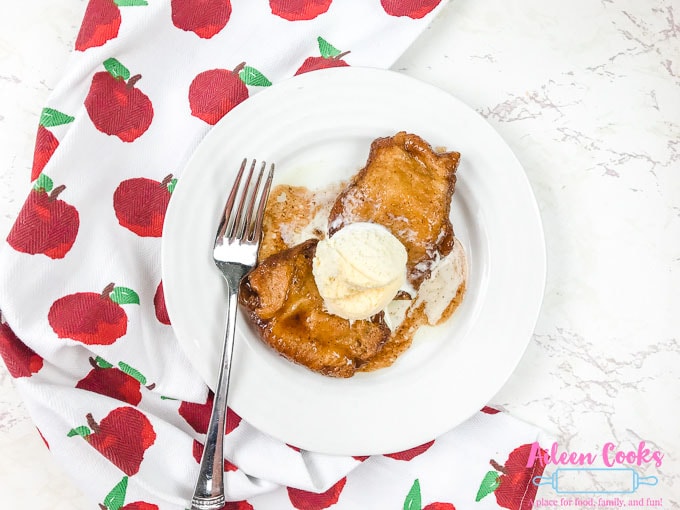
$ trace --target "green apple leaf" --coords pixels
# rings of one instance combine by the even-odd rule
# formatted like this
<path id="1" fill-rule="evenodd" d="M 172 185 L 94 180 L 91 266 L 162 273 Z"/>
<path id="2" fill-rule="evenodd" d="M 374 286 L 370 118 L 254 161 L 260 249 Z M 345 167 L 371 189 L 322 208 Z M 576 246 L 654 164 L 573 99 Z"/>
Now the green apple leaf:
<path id="1" fill-rule="evenodd" d="M 167 187 L 168 191 L 172 194 L 174 190 L 177 183 L 177 179 L 173 177 L 167 185 Z"/>
<path id="2" fill-rule="evenodd" d="M 168 400 L 175 401 L 179 399 L 175 398 L 162 395 L 160 397 L 161 400 Z"/>
<path id="3" fill-rule="evenodd" d="M 34 190 L 42 190 L 48 193 L 53 189 L 53 182 L 50 177 L 46 175 L 41 173 L 38 178 L 37 178 L 33 187 Z"/>
<path id="4" fill-rule="evenodd" d="M 85 437 L 91 434 L 93 432 L 86 426 L 79 426 L 72 429 L 67 433 L 67 437 L 72 437 L 76 436 Z"/>
<path id="5" fill-rule="evenodd" d="M 475 500 L 478 502 L 489 494 L 493 493 L 500 485 L 499 478 L 499 473 L 493 470 L 487 472 L 482 481 L 478 490 Z"/>
<path id="6" fill-rule="evenodd" d="M 120 305 L 127 304 L 139 304 L 140 300 L 139 295 L 133 290 L 129 288 L 123 287 L 115 287 L 109 296 L 111 300 Z"/>
<path id="7" fill-rule="evenodd" d="M 421 510 L 422 506 L 421 498 L 421 494 L 419 480 L 415 479 L 411 488 L 405 499 L 403 509 L 406 510 Z"/>
<path id="8" fill-rule="evenodd" d="M 135 369 L 122 361 L 118 363 L 120 370 L 129 375 L 138 381 L 143 385 L 146 385 L 147 380 L 146 380 L 145 376 Z"/>
<path id="9" fill-rule="evenodd" d="M 74 121 L 75 117 L 65 114 L 57 110 L 47 107 L 42 110 L 41 115 L 39 122 L 43 127 L 52 127 L 70 123 Z"/>
<path id="10" fill-rule="evenodd" d="M 145 0 L 114 0 L 114 4 L 115 4 L 120 7 L 129 6 L 147 6 L 148 2 Z"/>
<path id="11" fill-rule="evenodd" d="M 102 62 L 105 68 L 115 79 L 121 78 L 127 81 L 130 77 L 130 71 L 122 64 L 118 60 L 114 58 L 110 58 Z"/>
<path id="12" fill-rule="evenodd" d="M 317 38 L 319 50 L 322 57 L 326 58 L 330 58 L 338 56 L 342 51 L 333 46 L 320 36 Z"/>
<path id="13" fill-rule="evenodd" d="M 239 72 L 239 77 L 246 85 L 267 87 L 272 85 L 271 81 L 264 76 L 261 72 L 254 68 L 249 66 L 244 66 Z"/>
<path id="14" fill-rule="evenodd" d="M 108 510 L 119 510 L 123 506 L 126 495 L 126 493 L 128 482 L 128 477 L 126 476 L 122 478 L 122 479 L 107 495 L 104 500 L 104 504 Z"/>
<path id="15" fill-rule="evenodd" d="M 98 356 L 95 359 L 95 361 L 96 365 L 101 368 L 112 368 L 113 366 L 112 364 L 102 358 Z"/>

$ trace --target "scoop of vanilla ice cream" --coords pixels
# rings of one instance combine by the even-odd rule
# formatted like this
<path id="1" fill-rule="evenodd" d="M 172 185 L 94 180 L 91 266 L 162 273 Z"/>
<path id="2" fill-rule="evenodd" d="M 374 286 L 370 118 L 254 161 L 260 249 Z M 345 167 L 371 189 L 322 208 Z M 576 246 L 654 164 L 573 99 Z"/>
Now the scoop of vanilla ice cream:
<path id="1" fill-rule="evenodd" d="M 379 224 L 358 222 L 345 226 L 330 238 L 319 241 L 313 261 L 313 274 L 320 294 L 329 312 L 347 319 L 354 320 L 365 319 L 383 310 L 405 283 L 407 255 L 405 247 L 389 230 Z"/>

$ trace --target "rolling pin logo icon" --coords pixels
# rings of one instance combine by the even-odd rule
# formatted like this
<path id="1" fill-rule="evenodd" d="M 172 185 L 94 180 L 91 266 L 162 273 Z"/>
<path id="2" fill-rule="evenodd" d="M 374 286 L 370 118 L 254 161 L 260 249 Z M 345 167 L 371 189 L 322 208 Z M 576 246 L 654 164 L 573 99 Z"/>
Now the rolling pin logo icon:
<path id="1" fill-rule="evenodd" d="M 535 486 L 550 485 L 559 494 L 578 494 L 591 493 L 610 494 L 633 493 L 642 485 L 656 486 L 659 479 L 655 476 L 649 476 L 641 477 L 633 468 L 559 468 L 549 476 L 535 476 L 532 481 Z M 605 487 L 604 489 L 579 489 L 578 486 L 583 487 L 587 484 Z"/>

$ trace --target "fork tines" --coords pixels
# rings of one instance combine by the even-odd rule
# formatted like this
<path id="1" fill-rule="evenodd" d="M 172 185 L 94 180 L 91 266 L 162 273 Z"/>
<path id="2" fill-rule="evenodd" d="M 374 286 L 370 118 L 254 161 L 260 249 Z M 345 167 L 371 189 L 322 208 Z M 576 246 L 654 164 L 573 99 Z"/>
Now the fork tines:
<path id="1" fill-rule="evenodd" d="M 261 186 L 267 164 L 263 161 L 254 184 L 252 183 L 257 161 L 252 161 L 243 186 L 240 185 L 247 165 L 247 158 L 245 158 L 241 165 L 225 206 L 217 236 L 230 242 L 237 239 L 252 243 L 259 239 L 261 234 L 263 214 L 273 177 L 275 165 L 271 164 L 263 186 Z"/>

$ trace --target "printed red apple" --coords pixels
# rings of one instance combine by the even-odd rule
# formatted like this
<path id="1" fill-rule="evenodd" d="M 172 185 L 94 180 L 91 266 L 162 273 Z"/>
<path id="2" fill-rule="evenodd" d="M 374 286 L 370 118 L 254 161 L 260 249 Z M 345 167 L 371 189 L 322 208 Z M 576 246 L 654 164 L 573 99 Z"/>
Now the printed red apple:
<path id="1" fill-rule="evenodd" d="M 337 503 L 340 495 L 346 483 L 346 478 L 344 477 L 326 491 L 322 493 L 316 493 L 288 487 L 287 490 L 290 501 L 294 508 L 298 510 L 321 510 L 329 507 Z"/>
<path id="2" fill-rule="evenodd" d="M 491 414 L 491 415 L 500 413 L 501 411 L 495 408 L 488 406 L 484 406 L 480 411 L 483 413 L 487 414 Z"/>
<path id="3" fill-rule="evenodd" d="M 87 426 L 79 426 L 69 431 L 68 437 L 79 436 L 83 437 L 87 442 L 126 474 L 132 476 L 138 472 L 146 450 L 155 442 L 156 434 L 151 423 L 145 415 L 133 407 L 120 407 L 114 409 L 97 424 L 91 412 L 86 415 Z"/>
<path id="4" fill-rule="evenodd" d="M 157 505 L 141 501 L 137 501 L 135 502 L 129 503 L 119 508 L 119 510 L 158 510 L 159 508 Z"/>
<path id="5" fill-rule="evenodd" d="M 381 0 L 381 4 L 383 8 L 388 15 L 399 17 L 408 17 L 414 19 L 418 19 L 422 18 L 436 8 L 440 4 L 441 0 Z"/>
<path id="6" fill-rule="evenodd" d="M 204 449 L 204 444 L 196 440 L 193 440 L 192 454 L 197 463 L 200 463 Z M 226 459 L 224 459 L 224 468 L 223 468 L 225 472 L 232 471 L 237 471 L 239 468 Z"/>
<path id="7" fill-rule="evenodd" d="M 506 461 L 502 466 L 492 459 L 490 463 L 494 469 L 486 473 L 481 483 L 475 501 L 479 501 L 493 491 L 499 506 L 512 510 L 531 510 L 538 488 L 533 482 L 533 478 L 542 475 L 544 468 L 540 461 L 546 451 L 542 449 L 533 466 L 527 467 L 532 444 L 524 444 L 514 449 L 509 455 Z"/>
<path id="8" fill-rule="evenodd" d="M 130 77 L 130 71 L 114 58 L 110 58 L 103 62 L 106 71 L 94 73 L 89 91 L 84 103 L 89 116 L 95 127 L 100 131 L 108 135 L 114 135 L 124 142 L 132 142 L 146 132 L 153 120 L 153 107 L 149 97 L 136 87 L 136 83 L 142 78 L 139 74 Z"/>
<path id="9" fill-rule="evenodd" d="M 7 323 L 0 322 L 0 354 L 11 376 L 15 378 L 28 377 L 37 372 L 43 367 L 43 358 L 20 340 L 11 329 Z"/>
<path id="10" fill-rule="evenodd" d="M 272 14 L 276 15 L 289 21 L 311 20 L 324 13 L 328 10 L 333 0 L 270 0 L 270 6 Z"/>
<path id="11" fill-rule="evenodd" d="M 165 215 L 170 199 L 171 194 L 177 182 L 170 173 L 161 182 L 143 177 L 128 179 L 121 182 L 115 191 L 113 197 L 113 205 L 114 211 L 120 225 L 143 237 L 161 237 Z"/>
<path id="12" fill-rule="evenodd" d="M 86 8 L 84 16 L 75 44 L 75 49 L 79 51 L 84 51 L 91 47 L 101 46 L 111 39 L 117 37 L 121 21 L 120 11 L 114 0 L 90 0 Z"/>
<path id="13" fill-rule="evenodd" d="M 42 173 L 35 183 L 20 211 L 17 219 L 9 233 L 7 239 L 8 243 L 17 251 L 29 254 L 43 254 L 53 259 L 61 259 L 68 253 L 75 241 L 79 228 L 79 214 L 75 207 L 58 198 L 61 193 L 67 188 L 63 184 L 53 189 L 53 181 Z"/>
<path id="14" fill-rule="evenodd" d="M 110 40 L 117 37 L 121 23 L 120 6 L 134 6 L 147 5 L 147 0 L 90 0 L 87 6 L 75 44 L 75 49 L 79 51 L 84 51 L 89 48 L 103 45 Z"/>
<path id="15" fill-rule="evenodd" d="M 420 455 L 426 451 L 434 444 L 434 440 L 430 441 L 430 442 L 399 452 L 389 454 L 385 454 L 385 456 L 396 460 L 410 461 L 417 456 Z"/>
<path id="16" fill-rule="evenodd" d="M 209 390 L 206 402 L 202 404 L 184 401 L 179 406 L 178 412 L 195 431 L 201 434 L 206 434 L 214 400 L 214 393 Z M 241 423 L 241 417 L 228 407 L 225 428 L 226 435 L 231 432 Z"/>
<path id="17" fill-rule="evenodd" d="M 87 375 L 76 384 L 76 388 L 94 392 L 108 396 L 128 403 L 132 405 L 138 405 L 142 398 L 141 389 L 142 385 L 151 390 L 156 384 L 146 385 L 146 379 L 140 372 L 123 362 L 119 362 L 119 368 L 115 367 L 100 357 L 90 357 L 89 360 L 93 368 Z"/>
<path id="18" fill-rule="evenodd" d="M 171 0 L 172 19 L 173 23 L 179 29 L 193 32 L 198 36 L 205 39 L 211 38 L 222 30 L 226 25 L 229 20 L 232 10 L 230 0 Z"/>
<path id="19" fill-rule="evenodd" d="M 537 459 L 532 467 L 526 468 L 532 446 L 531 444 L 525 444 L 512 451 L 503 466 L 493 466 L 502 473 L 499 478 L 499 486 L 494 492 L 498 505 L 511 510 L 531 510 L 538 488 L 533 482 L 534 476 L 541 476 L 545 468 Z M 542 451 L 541 456 L 546 452 Z"/>
<path id="20" fill-rule="evenodd" d="M 101 293 L 89 292 L 81 292 L 70 294 L 56 300 L 52 305 L 48 313 L 48 321 L 52 328 L 59 338 L 67 338 L 81 342 L 88 345 L 108 345 L 112 344 L 126 333 L 128 318 L 121 305 L 128 304 L 139 304 L 139 296 L 131 289 L 124 287 L 117 287 L 112 283 L 105 287 Z"/>
<path id="21" fill-rule="evenodd" d="M 350 51 L 342 52 L 334 47 L 320 36 L 317 39 L 319 50 L 321 56 L 313 56 L 307 58 L 296 72 L 295 75 L 299 75 L 308 72 L 325 68 L 340 67 L 345 67 L 349 65 L 342 58 L 347 55 Z"/>
<path id="22" fill-rule="evenodd" d="M 154 305 L 155 313 L 157 320 L 163 324 L 167 325 L 171 325 L 170 319 L 168 314 L 164 297 L 163 282 L 161 281 L 158 286 L 155 293 L 153 303 L 154 301 Z"/>
<path id="23" fill-rule="evenodd" d="M 45 445 L 48 450 L 50 449 L 50 446 L 48 442 L 41 431 L 40 430 L 36 428 L 41 439 Z"/>
<path id="24" fill-rule="evenodd" d="M 42 110 L 35 142 L 33 162 L 31 176 L 31 181 L 37 180 L 45 166 L 59 145 L 57 138 L 46 128 L 48 128 L 70 123 L 74 121 L 74 117 L 65 114 L 57 110 L 47 107 Z"/>
<path id="25" fill-rule="evenodd" d="M 420 484 L 418 479 L 415 479 L 409 491 L 406 496 L 403 507 L 404 509 L 419 510 L 445 510 L 455 510 L 455 506 L 453 504 L 445 502 L 433 502 L 423 507 L 421 502 L 422 500 Z"/>
<path id="26" fill-rule="evenodd" d="M 189 89 L 188 97 L 192 115 L 211 125 L 215 124 L 229 111 L 249 97 L 249 92 L 247 86 L 270 86 L 271 82 L 259 71 L 242 62 L 232 71 L 225 69 L 214 69 L 201 72 L 193 79 Z"/>
<path id="27" fill-rule="evenodd" d="M 254 508 L 248 501 L 242 500 L 244 501 L 232 502 L 228 502 L 219 510 L 254 510 Z"/>
<path id="28" fill-rule="evenodd" d="M 100 503 L 99 506 L 100 510 L 159 510 L 157 505 L 141 501 L 137 501 L 125 504 L 124 503 L 127 494 L 128 478 L 126 475 L 119 483 L 114 486 L 104 499 L 104 503 Z"/>
<path id="29" fill-rule="evenodd" d="M 31 181 L 36 180 L 59 145 L 57 138 L 48 130 L 43 125 L 39 125 L 36 137 L 31 176 Z"/>

